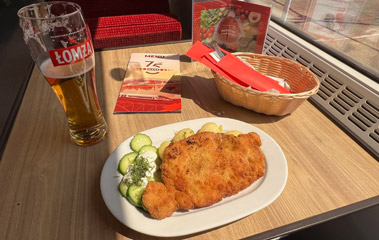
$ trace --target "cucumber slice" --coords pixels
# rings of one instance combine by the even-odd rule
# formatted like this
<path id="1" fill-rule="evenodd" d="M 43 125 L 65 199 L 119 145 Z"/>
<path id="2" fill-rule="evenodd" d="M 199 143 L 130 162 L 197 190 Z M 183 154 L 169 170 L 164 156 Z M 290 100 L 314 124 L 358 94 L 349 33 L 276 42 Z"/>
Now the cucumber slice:
<path id="1" fill-rule="evenodd" d="M 118 169 L 121 174 L 124 175 L 125 175 L 127 171 L 129 166 L 133 163 L 135 159 L 138 155 L 138 153 L 134 152 L 130 152 L 122 157 L 119 163 Z"/>
<path id="2" fill-rule="evenodd" d="M 161 175 L 161 170 L 159 169 L 155 171 L 152 176 L 147 178 L 149 182 L 163 182 Z"/>
<path id="3" fill-rule="evenodd" d="M 127 199 L 134 205 L 138 207 L 141 207 L 142 205 L 142 196 L 143 192 L 145 189 L 145 187 L 134 184 L 133 184 L 129 186 L 127 193 Z"/>
<path id="4" fill-rule="evenodd" d="M 128 188 L 127 184 L 123 181 L 121 181 L 119 185 L 119 190 L 122 196 L 126 198 L 127 196 L 127 192 Z"/>
<path id="5" fill-rule="evenodd" d="M 161 171 L 159 168 L 154 174 L 154 181 L 159 182 L 163 182 L 161 175 Z"/>
<path id="6" fill-rule="evenodd" d="M 146 159 L 148 162 L 149 163 L 156 163 L 157 159 L 159 158 L 157 152 L 155 151 L 145 151 L 144 153 L 140 154 L 139 154 L 137 158 L 139 159 L 140 158 Z"/>
<path id="7" fill-rule="evenodd" d="M 140 134 L 136 134 L 132 139 L 130 145 L 131 149 L 136 152 L 140 152 L 139 151 L 143 146 L 148 145 L 152 145 L 152 141 L 149 136 L 145 135 L 146 134 L 138 133 Z"/>
<path id="8" fill-rule="evenodd" d="M 141 201 L 141 205 L 142 209 L 149 213 L 148 209 L 144 206 L 143 201 Z"/>
<path id="9" fill-rule="evenodd" d="M 156 147 L 149 145 L 144 145 L 146 146 L 142 146 L 139 151 L 138 154 L 141 154 L 148 151 L 152 151 L 158 153 L 158 149 Z"/>
<path id="10" fill-rule="evenodd" d="M 161 164 L 162 164 L 162 159 L 159 157 L 158 157 L 155 162 L 157 167 L 157 169 L 159 169 Z"/>

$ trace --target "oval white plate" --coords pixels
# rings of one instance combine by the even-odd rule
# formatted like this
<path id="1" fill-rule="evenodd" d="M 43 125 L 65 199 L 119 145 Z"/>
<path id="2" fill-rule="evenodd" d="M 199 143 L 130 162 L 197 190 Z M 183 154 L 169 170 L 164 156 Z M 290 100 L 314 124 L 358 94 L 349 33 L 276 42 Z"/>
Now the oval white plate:
<path id="1" fill-rule="evenodd" d="M 266 165 L 265 176 L 259 179 L 246 189 L 233 196 L 224 199 L 220 202 L 209 207 L 186 211 L 180 211 L 176 212 L 170 217 L 161 220 L 157 220 L 150 217 L 148 213 L 131 205 L 126 199 L 122 197 L 118 190 L 118 185 L 122 177 L 117 170 L 119 161 L 124 154 L 131 152 L 130 145 L 131 138 L 124 141 L 108 158 L 102 170 L 100 186 L 102 195 L 106 205 L 114 216 L 125 225 L 139 232 L 154 236 L 167 237 L 180 236 L 194 233 L 217 227 L 237 220 L 247 216 L 267 206 L 271 203 L 280 195 L 284 188 L 287 180 L 288 171 L 286 159 L 279 145 L 267 134 L 261 130 L 247 123 L 232 119 L 215 117 L 198 119 L 171 124 L 147 130 L 143 132 L 151 137 L 154 146 L 158 147 L 162 141 L 171 140 L 176 132 L 184 128 L 190 128 L 197 132 L 205 122 L 214 122 L 223 126 L 224 132 L 231 130 L 238 130 L 244 133 L 255 132 L 260 135 L 262 142 L 261 148 L 265 154 L 266 160 Z"/>

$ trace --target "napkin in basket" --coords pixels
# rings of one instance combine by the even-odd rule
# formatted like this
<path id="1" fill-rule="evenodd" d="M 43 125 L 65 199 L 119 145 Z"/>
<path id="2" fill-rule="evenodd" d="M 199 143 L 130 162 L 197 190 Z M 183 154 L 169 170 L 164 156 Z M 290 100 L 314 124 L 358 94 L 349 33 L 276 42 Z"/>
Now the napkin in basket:
<path id="1" fill-rule="evenodd" d="M 197 41 L 186 54 L 186 55 L 195 60 L 200 62 L 223 76 L 227 79 L 237 84 L 241 85 L 245 87 L 250 87 L 257 90 L 265 92 L 275 90 L 280 93 L 292 93 L 289 89 L 283 87 L 276 81 L 260 73 L 249 66 L 240 59 L 234 55 L 224 50 L 221 50 L 224 52 L 225 56 L 220 59 L 216 61 L 212 54 L 215 50 L 205 45 L 199 41 Z"/>

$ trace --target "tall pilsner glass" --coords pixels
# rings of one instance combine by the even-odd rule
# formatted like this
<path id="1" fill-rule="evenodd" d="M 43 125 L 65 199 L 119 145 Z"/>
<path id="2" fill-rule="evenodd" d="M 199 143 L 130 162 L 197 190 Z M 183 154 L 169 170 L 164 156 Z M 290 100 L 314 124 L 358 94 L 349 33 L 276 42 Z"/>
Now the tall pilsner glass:
<path id="1" fill-rule="evenodd" d="M 22 8 L 18 11 L 21 27 L 24 34 L 24 40 L 29 47 L 33 59 L 57 96 L 65 111 L 69 126 L 71 138 L 74 143 L 83 146 L 94 144 L 102 140 L 106 134 L 106 124 L 99 105 L 96 92 L 95 79 L 95 57 L 89 29 L 82 15 L 80 6 L 76 4 L 68 2 L 44 2 L 30 5 Z"/>

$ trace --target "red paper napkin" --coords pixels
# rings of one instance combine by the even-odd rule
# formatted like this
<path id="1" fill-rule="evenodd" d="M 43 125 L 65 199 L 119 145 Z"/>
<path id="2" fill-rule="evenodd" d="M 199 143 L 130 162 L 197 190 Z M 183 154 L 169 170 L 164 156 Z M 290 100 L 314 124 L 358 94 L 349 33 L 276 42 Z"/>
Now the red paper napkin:
<path id="1" fill-rule="evenodd" d="M 246 87 L 250 86 L 255 89 L 261 91 L 268 91 L 274 89 L 281 93 L 291 93 L 290 90 L 280 86 L 278 82 L 260 73 L 249 66 L 240 59 L 234 55 L 224 50 L 222 51 L 227 54 L 220 61 L 216 61 L 210 54 L 215 51 L 213 49 L 205 45 L 199 41 L 197 41 L 186 54 L 189 57 L 195 60 L 200 62 L 223 76 L 227 79 L 235 83 Z"/>

